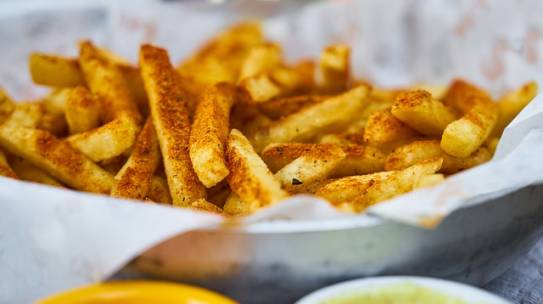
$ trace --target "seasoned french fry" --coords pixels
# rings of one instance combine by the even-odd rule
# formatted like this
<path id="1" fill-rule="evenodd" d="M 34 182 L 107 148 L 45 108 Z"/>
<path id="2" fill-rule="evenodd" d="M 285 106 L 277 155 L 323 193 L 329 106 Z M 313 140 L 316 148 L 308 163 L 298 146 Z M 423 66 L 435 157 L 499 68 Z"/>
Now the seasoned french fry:
<path id="1" fill-rule="evenodd" d="M 172 199 L 168 187 L 167 181 L 165 177 L 156 175 L 151 178 L 151 187 L 147 195 L 146 200 L 150 200 L 154 202 L 165 204 L 172 204 Z"/>
<path id="2" fill-rule="evenodd" d="M 45 112 L 41 117 L 36 127 L 39 129 L 45 130 L 58 137 L 61 137 L 67 134 L 67 125 L 66 120 L 64 115 L 60 113 L 53 113 Z"/>
<path id="3" fill-rule="evenodd" d="M 460 157 L 467 157 L 480 147 L 489 136 L 498 118 L 498 111 L 496 106 L 491 102 L 481 103 L 476 105 L 461 118 L 449 124 L 444 131 L 441 140 L 441 148 L 447 153 L 453 156 Z"/>
<path id="4" fill-rule="evenodd" d="M 319 86 L 322 91 L 328 93 L 337 93 L 343 91 L 348 87 L 350 74 L 350 48 L 345 45 L 329 45 L 322 51 L 319 62 Z"/>
<path id="5" fill-rule="evenodd" d="M 455 79 L 449 87 L 443 99 L 443 103 L 448 106 L 454 109 L 463 114 L 467 113 L 472 108 L 477 104 L 484 102 L 491 101 L 491 97 L 488 93 L 472 84 L 460 79 Z"/>
<path id="6" fill-rule="evenodd" d="M 70 136 L 67 141 L 75 148 L 83 153 L 93 161 L 100 161 L 109 159 L 120 155 L 133 146 L 136 137 L 139 131 L 139 127 L 134 121 L 133 117 L 122 116 L 98 128 L 92 129 L 88 131 Z"/>
<path id="7" fill-rule="evenodd" d="M 316 147 L 303 154 L 276 172 L 275 176 L 288 192 L 292 186 L 304 184 L 310 184 L 317 181 L 326 179 L 337 165 L 347 156 L 339 146 L 322 144 L 320 149 Z"/>
<path id="8" fill-rule="evenodd" d="M 162 154 L 165 171 L 174 205 L 188 207 L 192 201 L 205 197 L 205 189 L 198 179 L 192 167 L 189 154 L 189 147 L 190 125 L 186 101 L 180 98 L 181 94 L 177 81 L 175 71 L 171 65 L 167 52 L 163 49 L 146 44 L 140 48 L 140 68 L 148 97 L 150 111 Z"/>
<path id="9" fill-rule="evenodd" d="M 391 109 L 391 113 L 398 119 L 410 127 L 425 135 L 436 136 L 440 136 L 447 125 L 456 119 L 455 113 L 441 102 L 433 98 L 430 93 L 421 90 L 403 92 L 398 95 Z"/>
<path id="10" fill-rule="evenodd" d="M 44 97 L 43 102 L 46 112 L 56 114 L 64 114 L 64 108 L 67 100 L 72 92 L 72 88 L 63 88 L 61 89 L 56 89 L 52 90 L 49 94 Z"/>
<path id="11" fill-rule="evenodd" d="M 15 104 L 13 101 L 1 87 L 0 88 L 0 124 L 6 120 L 12 113 L 15 109 Z"/>
<path id="12" fill-rule="evenodd" d="M 383 170 L 386 155 L 378 149 L 370 146 L 351 145 L 347 145 L 342 147 L 347 156 L 333 171 L 331 175 L 334 177 L 342 177 L 350 175 L 358 175 L 376 172 Z"/>
<path id="13" fill-rule="evenodd" d="M 285 116 L 292 114 L 309 105 L 313 105 L 318 103 L 330 97 L 323 95 L 302 95 L 299 96 L 280 98 L 272 100 L 262 103 L 258 105 L 260 110 L 266 115 L 273 119 L 278 119 Z"/>
<path id="14" fill-rule="evenodd" d="M 190 204 L 189 208 L 204 211 L 221 214 L 223 211 L 221 208 L 206 200 L 207 199 L 200 198 L 190 203 Z"/>
<path id="15" fill-rule="evenodd" d="M 0 176 L 8 177 L 18 179 L 18 177 L 11 167 L 7 160 L 6 156 L 2 150 L 0 150 Z"/>
<path id="16" fill-rule="evenodd" d="M 321 180 L 318 180 L 309 184 L 305 184 L 293 185 L 290 186 L 289 191 L 292 194 L 315 194 L 317 190 L 323 187 L 327 184 L 332 182 L 336 179 L 325 179 Z"/>
<path id="17" fill-rule="evenodd" d="M 42 104 L 38 103 L 20 103 L 15 105 L 15 107 L 13 111 L 9 117 L 5 122 L 6 124 L 10 124 L 14 126 L 33 128 L 37 127 L 44 113 L 44 108 Z"/>
<path id="18" fill-rule="evenodd" d="M 39 168 L 33 165 L 29 162 L 19 157 L 15 157 L 11 162 L 13 170 L 18 177 L 23 180 L 43 184 L 58 187 L 65 188 L 62 184 L 52 177 L 46 172 Z"/>
<path id="19" fill-rule="evenodd" d="M 7 150 L 16 155 L 22 157 L 64 183 L 76 189 L 92 192 L 105 193 L 109 193 L 113 182 L 113 177 L 91 161 L 65 141 L 56 138 L 46 131 L 20 127 L 13 124 L 6 123 L 0 126 L 0 145 Z"/>
<path id="20" fill-rule="evenodd" d="M 190 143 L 189 152 L 193 168 L 202 184 L 208 188 L 212 187 L 224 179 L 230 173 L 224 161 L 224 148 L 228 136 L 229 128 L 229 112 L 237 97 L 236 87 L 225 83 L 220 83 L 211 86 L 203 93 L 195 113 L 190 136 Z"/>
<path id="21" fill-rule="evenodd" d="M 389 110 L 379 111 L 369 116 L 364 132 L 364 140 L 370 145 L 382 148 L 386 150 L 401 145 L 414 139 L 418 135 L 415 131 L 393 116 Z"/>
<path id="22" fill-rule="evenodd" d="M 431 187 L 436 185 L 442 182 L 445 178 L 443 174 L 431 174 L 423 176 L 415 183 L 413 188 L 416 189 L 427 187 Z"/>
<path id="23" fill-rule="evenodd" d="M 419 140 L 397 148 L 387 156 L 385 163 L 385 170 L 401 170 L 420 162 L 435 158 L 443 158 L 443 163 L 440 171 L 447 174 L 452 174 L 478 165 L 490 160 L 492 155 L 487 148 L 483 147 L 480 148 L 466 158 L 460 158 L 449 155 L 442 150 L 438 140 Z"/>
<path id="24" fill-rule="evenodd" d="M 423 90 L 429 92 L 433 98 L 440 100 L 444 97 L 447 92 L 448 88 L 447 86 L 443 85 L 420 84 L 419 84 L 418 84 L 411 87 L 410 90 Z"/>
<path id="25" fill-rule="evenodd" d="M 276 44 L 272 43 L 262 43 L 264 44 L 255 47 L 250 50 L 241 67 L 239 79 L 242 80 L 246 78 L 255 76 L 259 74 L 267 72 L 278 66 L 281 62 L 282 58 L 282 51 L 280 46 Z"/>
<path id="26" fill-rule="evenodd" d="M 66 121 L 70 134 L 75 134 L 84 132 L 95 128 L 99 126 L 100 120 L 101 105 L 99 100 L 95 97 L 84 87 L 79 86 L 72 89 L 64 105 L 64 110 Z"/>
<path id="27" fill-rule="evenodd" d="M 116 175 L 114 184 L 111 190 L 111 196 L 143 200 L 147 195 L 151 188 L 151 180 L 153 175 L 160 163 L 160 153 L 158 143 L 152 121 L 148 118 L 142 130 L 138 136 L 131 154 L 127 161 Z"/>
<path id="28" fill-rule="evenodd" d="M 536 82 L 530 82 L 525 84 L 516 90 L 510 91 L 500 98 L 497 104 L 499 111 L 499 115 L 498 120 L 493 130 L 492 134 L 495 136 L 501 136 L 505 128 L 518 114 L 533 98 L 537 95 L 538 87 Z"/>
<path id="29" fill-rule="evenodd" d="M 34 53 L 30 55 L 29 61 L 30 73 L 33 81 L 37 84 L 45 85 L 55 87 L 71 87 L 83 84 L 85 83 L 84 76 L 82 75 L 78 61 L 75 59 L 40 53 Z"/>
<path id="30" fill-rule="evenodd" d="M 259 203 L 256 201 L 248 201 L 250 202 L 242 201 L 240 198 L 235 192 L 231 192 L 226 201 L 223 208 L 224 213 L 231 216 L 243 216 L 251 214 L 259 208 Z"/>
<path id="31" fill-rule="evenodd" d="M 323 133 L 340 129 L 344 127 L 350 123 L 364 107 L 368 89 L 366 86 L 359 86 L 345 93 L 325 100 L 317 104 L 306 107 L 299 111 L 283 118 L 273 123 L 265 130 L 256 134 L 254 140 L 257 145 L 257 150 L 264 148 L 267 144 L 275 142 L 303 141 L 307 141 Z"/>
<path id="32" fill-rule="evenodd" d="M 267 167 L 263 160 L 256 153 L 248 140 L 242 133 L 235 129 L 230 132 L 226 150 L 226 160 L 230 173 L 227 180 L 232 190 L 240 197 L 242 201 L 251 202 L 256 202 L 259 206 L 263 206 L 271 204 L 286 198 L 287 193 L 281 189 L 281 185 Z"/>

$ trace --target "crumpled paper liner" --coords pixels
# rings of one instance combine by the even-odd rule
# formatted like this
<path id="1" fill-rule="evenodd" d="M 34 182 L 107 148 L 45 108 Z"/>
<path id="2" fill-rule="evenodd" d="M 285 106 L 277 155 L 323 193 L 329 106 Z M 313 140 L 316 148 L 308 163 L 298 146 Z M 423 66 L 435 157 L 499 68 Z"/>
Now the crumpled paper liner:
<path id="1" fill-rule="evenodd" d="M 271 15 L 265 22 L 267 36 L 284 44 L 287 56 L 292 59 L 317 56 L 324 45 L 339 42 L 349 43 L 353 48 L 353 65 L 356 74 L 385 86 L 399 86 L 414 83 L 444 84 L 456 76 L 465 77 L 499 94 L 528 80 L 537 80 L 543 85 L 543 22 L 538 13 L 543 10 L 541 1 L 434 1 L 430 2 L 369 0 L 365 1 L 336 1 L 312 3 L 300 9 Z M 0 279 L 0 303 L 28 302 L 48 294 L 106 278 L 144 250 L 161 241 L 188 230 L 217 227 L 224 219 L 215 215 L 143 203 L 128 202 L 108 197 L 58 189 L 0 178 Z M 77 40 L 90 38 L 135 62 L 140 42 L 151 42 L 167 47 L 174 63 L 186 56 L 213 33 L 239 17 L 230 11 L 178 3 L 140 2 L 65 2 L 61 8 L 57 3 L 10 2 L 0 5 L 0 83 L 17 99 L 26 100 L 41 96 L 46 90 L 32 84 L 26 68 L 28 53 L 38 51 L 75 55 Z M 361 226 L 376 221 L 374 215 L 424 227 L 434 227 L 455 209 L 483 202 L 526 186 L 543 182 L 543 98 L 540 94 L 507 128 L 492 162 L 455 175 L 436 187 L 419 190 L 371 207 L 367 214 L 353 215 L 339 212 L 323 200 L 309 196 L 296 196 L 257 213 L 243 220 L 248 230 L 257 221 L 291 221 L 285 232 L 296 230 L 305 225 L 319 225 L 319 219 L 335 219 L 349 226 Z"/>

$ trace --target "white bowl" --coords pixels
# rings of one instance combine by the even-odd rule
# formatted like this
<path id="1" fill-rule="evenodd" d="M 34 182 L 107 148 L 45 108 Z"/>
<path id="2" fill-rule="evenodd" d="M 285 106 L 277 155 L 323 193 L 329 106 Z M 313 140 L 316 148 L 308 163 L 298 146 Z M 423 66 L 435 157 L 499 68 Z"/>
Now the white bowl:
<path id="1" fill-rule="evenodd" d="M 360 279 L 348 281 L 330 286 L 316 291 L 308 295 L 296 302 L 296 304 L 321 304 L 326 300 L 332 300 L 344 296 L 353 295 L 378 288 L 390 287 L 399 284 L 410 283 L 466 302 L 466 304 L 470 303 L 491 304 L 512 304 L 512 303 L 483 290 L 467 285 L 455 282 L 438 279 L 409 276 L 389 276 L 387 277 L 380 277 Z"/>

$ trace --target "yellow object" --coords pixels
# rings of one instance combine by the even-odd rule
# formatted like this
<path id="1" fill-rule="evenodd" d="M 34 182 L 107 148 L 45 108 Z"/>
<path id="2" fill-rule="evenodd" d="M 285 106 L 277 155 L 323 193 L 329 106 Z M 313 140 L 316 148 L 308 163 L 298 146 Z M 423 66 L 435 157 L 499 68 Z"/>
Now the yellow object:
<path id="1" fill-rule="evenodd" d="M 218 294 L 201 288 L 179 284 L 158 282 L 132 281 L 130 282 L 115 282 L 96 284 L 62 293 L 37 302 L 37 304 L 146 304 L 150 303 L 159 304 L 236 304 L 236 302 Z"/>

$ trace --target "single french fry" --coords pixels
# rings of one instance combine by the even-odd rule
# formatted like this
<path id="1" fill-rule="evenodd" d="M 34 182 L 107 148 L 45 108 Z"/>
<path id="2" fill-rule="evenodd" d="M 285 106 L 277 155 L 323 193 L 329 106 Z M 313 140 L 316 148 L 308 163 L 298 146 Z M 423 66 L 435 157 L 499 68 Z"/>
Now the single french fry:
<path id="1" fill-rule="evenodd" d="M 286 198 L 287 194 L 281 187 L 280 183 L 272 174 L 262 159 L 258 156 L 248 140 L 242 133 L 235 129 L 230 132 L 226 150 L 226 160 L 230 173 L 227 180 L 232 190 L 240 197 L 242 201 L 251 202 L 257 202 L 259 206 L 269 205 Z"/>
<path id="2" fill-rule="evenodd" d="M 282 60 L 282 52 L 281 48 L 278 44 L 270 43 L 264 43 L 254 47 L 250 50 L 241 67 L 239 78 L 241 80 L 246 78 L 255 76 L 259 74 L 267 72 L 278 66 Z"/>
<path id="3" fill-rule="evenodd" d="M 172 204 L 172 199 L 169 190 L 166 178 L 162 176 L 156 175 L 151 178 L 151 186 L 149 191 L 147 194 L 146 200 L 148 200 L 159 203 L 166 204 Z"/>
<path id="4" fill-rule="evenodd" d="M 6 156 L 2 150 L 0 150 L 0 176 L 8 177 L 18 179 L 18 177 L 14 171 L 11 167 L 7 160 Z"/>
<path id="5" fill-rule="evenodd" d="M 195 113 L 190 135 L 190 143 L 189 152 L 193 168 L 202 184 L 208 188 L 212 187 L 224 179 L 230 173 L 224 161 L 224 147 L 227 140 L 229 129 L 229 112 L 237 97 L 236 87 L 227 83 L 219 83 L 209 87 L 203 92 Z"/>
<path id="6" fill-rule="evenodd" d="M 135 123 L 133 118 L 128 116 L 120 116 L 120 117 L 98 128 L 92 129 L 88 131 L 70 136 L 67 140 L 72 146 L 83 153 L 92 160 L 96 162 L 109 159 L 120 155 L 132 147 L 139 131 L 139 126 Z"/>
<path id="7" fill-rule="evenodd" d="M 10 116 L 4 123 L 8 124 L 8 123 L 14 126 L 32 128 L 36 128 L 38 125 L 44 113 L 44 108 L 42 104 L 38 103 L 29 103 L 20 103 L 16 104 L 14 109 Z"/>
<path id="8" fill-rule="evenodd" d="M 498 118 L 498 111 L 496 106 L 491 102 L 477 104 L 471 109 L 461 118 L 449 124 L 444 130 L 441 141 L 441 148 L 447 153 L 453 156 L 460 157 L 467 157 L 480 147 L 489 136 Z"/>
<path id="9" fill-rule="evenodd" d="M 15 104 L 14 102 L 0 86 L 0 124 L 6 120 L 12 113 L 15 109 Z"/>
<path id="10" fill-rule="evenodd" d="M 413 129 L 423 134 L 431 136 L 440 136 L 447 125 L 456 119 L 455 113 L 441 102 L 433 98 L 431 94 L 422 90 L 402 92 L 398 95 L 391 109 L 391 113 L 398 119 Z"/>
<path id="11" fill-rule="evenodd" d="M 310 184 L 317 181 L 326 179 L 338 164 L 347 156 L 339 146 L 324 144 L 320 146 L 324 149 L 314 148 L 298 157 L 275 173 L 275 176 L 287 191 L 290 191 L 293 186 L 304 184 Z"/>
<path id="12" fill-rule="evenodd" d="M 317 190 L 318 190 L 323 187 L 327 184 L 332 182 L 336 179 L 332 179 L 328 178 L 326 179 L 318 180 L 314 182 L 307 184 L 291 185 L 289 188 L 289 193 L 292 194 L 315 194 Z"/>
<path id="13" fill-rule="evenodd" d="M 75 134 L 84 132 L 98 127 L 100 123 L 100 115 L 102 108 L 99 99 L 95 97 L 84 87 L 79 86 L 72 89 L 64 105 L 64 110 L 66 121 L 70 134 Z"/>
<path id="14" fill-rule="evenodd" d="M 336 93 L 346 90 L 349 84 L 350 70 L 350 48 L 345 45 L 329 45 L 322 51 L 319 62 L 319 86 L 322 91 L 328 93 Z"/>
<path id="15" fill-rule="evenodd" d="M 383 152 L 376 148 L 370 146 L 352 145 L 345 145 L 341 147 L 347 155 L 333 171 L 331 175 L 333 177 L 342 177 L 352 175 L 358 175 L 372 173 L 382 171 L 384 167 L 384 163 L 386 156 Z"/>
<path id="16" fill-rule="evenodd" d="M 275 99 L 259 104 L 259 108 L 264 114 L 273 119 L 277 119 L 294 113 L 309 105 L 313 105 L 318 103 L 329 97 L 324 95 L 303 95 L 299 96 L 289 97 Z"/>
<path id="17" fill-rule="evenodd" d="M 256 134 L 254 140 L 257 145 L 257 150 L 264 148 L 267 144 L 275 142 L 307 141 L 315 137 L 320 134 L 340 129 L 347 125 L 361 112 L 365 105 L 365 99 L 368 93 L 368 88 L 365 86 L 360 86 L 340 95 L 325 100 L 317 104 L 306 107 L 299 111 L 283 118 L 273 123 L 265 130 Z"/>
<path id="18" fill-rule="evenodd" d="M 11 163 L 13 170 L 18 177 L 23 180 L 43 184 L 58 187 L 64 188 L 64 186 L 46 172 L 27 161 L 19 157 L 14 157 Z"/>
<path id="19" fill-rule="evenodd" d="M 190 203 L 190 204 L 189 208 L 197 210 L 211 212 L 213 213 L 222 214 L 223 210 L 219 207 L 208 201 L 206 199 L 200 198 Z"/>
<path id="20" fill-rule="evenodd" d="M 418 84 L 408 88 L 411 90 L 423 90 L 429 92 L 433 98 L 440 100 L 442 100 L 446 93 L 447 93 L 448 87 L 444 85 L 421 84 L 420 84 Z"/>
<path id="21" fill-rule="evenodd" d="M 537 83 L 532 81 L 527 83 L 517 89 L 507 93 L 499 99 L 498 103 L 499 115 L 498 120 L 493 130 L 492 134 L 495 136 L 501 136 L 505 128 L 532 99 L 537 95 L 538 87 Z"/>
<path id="22" fill-rule="evenodd" d="M 231 216 L 243 216 L 248 215 L 258 210 L 259 206 L 258 202 L 252 201 L 247 202 L 242 200 L 235 192 L 231 192 L 226 201 L 223 208 L 224 213 Z"/>
<path id="23" fill-rule="evenodd" d="M 140 68 L 148 97 L 151 116 L 156 132 L 163 158 L 163 163 L 174 205 L 188 207 L 192 201 L 205 197 L 205 189 L 198 179 L 192 167 L 189 154 L 189 147 L 190 125 L 186 101 L 180 98 L 181 94 L 177 81 L 175 71 L 170 62 L 167 52 L 163 49 L 146 44 L 140 48 Z"/>
<path id="24" fill-rule="evenodd" d="M 46 131 L 21 127 L 11 124 L 4 124 L 0 126 L 0 145 L 13 154 L 22 157 L 34 165 L 40 168 L 67 185 L 76 189 L 92 192 L 103 193 L 109 193 L 113 182 L 113 177 L 71 146 L 68 142 L 58 139 Z"/>
<path id="25" fill-rule="evenodd" d="M 56 114 L 60 114 L 64 115 L 64 109 L 66 102 L 72 91 L 72 88 L 60 88 L 58 89 L 54 89 L 48 94 L 44 97 L 43 102 L 46 112 Z"/>
<path id="26" fill-rule="evenodd" d="M 29 61 L 30 73 L 34 83 L 44 85 L 55 87 L 71 87 L 83 84 L 85 83 L 84 77 L 81 72 L 79 64 L 76 59 L 68 58 L 59 56 L 40 53 L 34 53 L 30 55 Z"/>
<path id="27" fill-rule="evenodd" d="M 423 176 L 414 184 L 413 189 L 417 189 L 434 186 L 444 181 L 445 178 L 443 174 L 428 174 L 430 175 L 425 175 Z"/>
<path id="28" fill-rule="evenodd" d="M 417 136 L 417 133 L 395 117 L 389 110 L 379 111 L 369 116 L 364 132 L 364 140 L 370 145 L 386 149 L 396 147 L 412 140 Z"/>
<path id="29" fill-rule="evenodd" d="M 397 148 L 387 156 L 385 163 L 385 170 L 401 170 L 420 162 L 436 158 L 443 158 L 443 163 L 440 171 L 447 174 L 452 174 L 478 165 L 490 160 L 492 155 L 487 148 L 483 147 L 480 148 L 466 158 L 460 158 L 449 155 L 442 150 L 438 140 L 419 140 Z"/>
<path id="30" fill-rule="evenodd" d="M 158 143 L 152 121 L 148 118 L 142 130 L 139 134 L 134 145 L 131 155 L 115 177 L 115 181 L 111 190 L 111 196 L 143 200 L 147 195 L 151 188 L 151 180 L 153 175 L 160 163 L 160 153 Z"/>
<path id="31" fill-rule="evenodd" d="M 490 101 L 492 100 L 489 94 L 483 90 L 472 84 L 460 79 L 457 79 L 452 82 L 443 98 L 443 103 L 451 108 L 456 109 L 459 113 L 464 114 L 466 113 L 477 104 L 484 102 Z"/>

